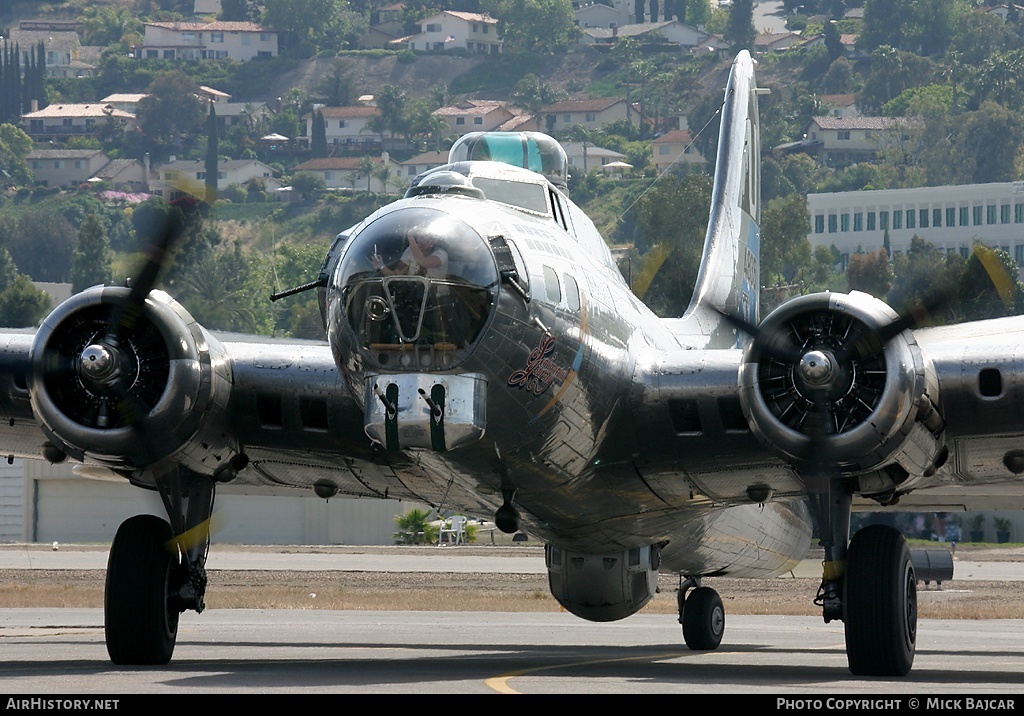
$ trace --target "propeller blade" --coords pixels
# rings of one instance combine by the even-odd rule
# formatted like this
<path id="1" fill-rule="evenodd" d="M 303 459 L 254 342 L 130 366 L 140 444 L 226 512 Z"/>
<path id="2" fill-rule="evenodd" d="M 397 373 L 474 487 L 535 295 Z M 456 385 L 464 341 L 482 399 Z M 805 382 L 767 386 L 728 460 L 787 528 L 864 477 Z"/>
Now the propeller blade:
<path id="1" fill-rule="evenodd" d="M 751 323 L 740 317 L 718 310 L 719 314 L 736 329 L 749 335 L 754 341 L 756 351 L 780 362 L 791 363 L 798 361 L 802 354 L 801 347 L 794 342 L 791 335 L 782 331 L 768 331 L 757 325 Z"/>
<path id="2" fill-rule="evenodd" d="M 155 288 L 161 274 L 169 263 L 172 249 L 182 233 L 184 221 L 179 212 L 171 210 L 161 228 L 160 233 L 147 247 L 146 257 L 140 269 L 131 283 L 129 297 L 117 303 L 112 311 L 110 326 L 112 330 L 107 336 L 116 346 L 126 331 L 134 327 L 142 314 L 146 299 L 151 291 Z"/>
<path id="3" fill-rule="evenodd" d="M 861 360 L 877 353 L 891 340 L 906 330 L 918 328 L 933 322 L 935 316 L 939 315 L 949 303 L 949 296 L 942 294 L 934 294 L 915 302 L 900 312 L 896 318 L 876 329 L 857 328 L 852 339 L 847 341 L 836 353 L 838 361 Z"/>

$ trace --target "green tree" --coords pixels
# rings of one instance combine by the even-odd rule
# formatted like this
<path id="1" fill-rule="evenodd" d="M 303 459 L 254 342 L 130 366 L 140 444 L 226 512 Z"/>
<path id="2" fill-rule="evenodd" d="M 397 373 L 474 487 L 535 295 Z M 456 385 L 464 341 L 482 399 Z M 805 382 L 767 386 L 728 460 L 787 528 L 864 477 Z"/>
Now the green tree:
<path id="1" fill-rule="evenodd" d="M 323 158 L 328 156 L 328 146 L 326 136 L 326 122 L 321 111 L 317 109 L 312 118 L 310 144 L 312 157 L 317 158 Z"/>
<path id="2" fill-rule="evenodd" d="M 941 54 L 947 49 L 963 19 L 971 13 L 972 7 L 968 0 L 864 0 L 864 17 L 862 30 L 857 39 L 858 48 L 868 51 L 879 46 L 886 45 L 905 51 L 919 53 L 926 56 Z"/>
<path id="3" fill-rule="evenodd" d="M 408 100 L 408 93 L 398 85 L 386 84 L 381 87 L 376 99 L 379 113 L 371 119 L 370 124 L 373 130 L 381 134 L 382 140 L 385 134 L 392 138 L 405 132 L 407 121 L 406 111 Z"/>
<path id="4" fill-rule="evenodd" d="M 637 201 L 633 209 L 636 226 L 634 244 L 642 254 L 642 264 L 634 274 L 634 291 L 649 306 L 662 316 L 680 316 L 691 300 L 703 247 L 711 196 L 711 178 L 701 173 L 691 173 L 684 176 L 667 175 Z"/>
<path id="5" fill-rule="evenodd" d="M 127 4 L 123 2 L 119 4 L 96 4 L 83 8 L 80 20 L 82 31 L 83 44 L 104 47 L 115 44 L 127 45 L 135 38 L 141 38 L 144 28 L 143 23 Z"/>
<path id="6" fill-rule="evenodd" d="M 356 91 L 356 79 L 352 66 L 347 62 L 339 58 L 334 58 L 331 63 L 331 69 L 317 85 L 317 94 L 327 106 L 337 107 L 352 105 Z"/>
<path id="7" fill-rule="evenodd" d="M 259 16 L 259 9 L 256 0 L 221 0 L 221 11 L 218 17 L 222 20 L 229 21 L 250 21 Z"/>
<path id="8" fill-rule="evenodd" d="M 32 175 L 26 162 L 27 154 L 33 149 L 33 143 L 30 137 L 21 129 L 11 124 L 0 124 L 0 178 L 5 171 L 12 179 L 21 184 L 31 183 Z"/>
<path id="9" fill-rule="evenodd" d="M 890 263 L 888 253 L 884 248 L 876 252 L 851 254 L 847 270 L 847 278 L 849 291 L 857 290 L 884 299 L 891 289 L 894 281 L 893 269 Z"/>
<path id="10" fill-rule="evenodd" d="M 311 172 L 299 172 L 294 175 L 291 183 L 292 189 L 300 194 L 303 200 L 314 200 L 318 198 L 322 195 L 326 188 L 324 180 L 321 175 Z"/>
<path id="11" fill-rule="evenodd" d="M 712 12 L 709 0 L 685 0 L 685 23 L 693 27 L 706 26 L 710 21 Z"/>
<path id="12" fill-rule="evenodd" d="M 517 81 L 511 95 L 511 100 L 515 105 L 528 110 L 531 114 L 539 115 L 544 108 L 564 98 L 566 94 L 532 73 L 528 73 Z"/>
<path id="13" fill-rule="evenodd" d="M 88 214 L 78 230 L 78 243 L 72 254 L 70 274 L 73 292 L 78 292 L 95 285 L 108 285 L 111 281 L 111 250 L 104 223 L 97 214 Z"/>
<path id="14" fill-rule="evenodd" d="M 397 515 L 394 519 L 398 529 L 393 536 L 397 544 L 412 545 L 435 544 L 438 539 L 438 528 L 431 524 L 431 511 L 414 508 L 402 514 Z"/>
<path id="15" fill-rule="evenodd" d="M 51 299 L 46 293 L 36 288 L 28 277 L 20 273 L 9 286 L 0 292 L 0 324 L 10 327 L 27 327 L 36 326 L 46 316 L 50 309 Z"/>
<path id="16" fill-rule="evenodd" d="M 575 23 L 571 4 L 562 0 L 481 0 L 480 8 L 499 21 L 500 30 L 505 46 L 512 50 L 551 52 L 558 48 L 567 46 L 578 34 L 579 30 Z"/>
<path id="17" fill-rule="evenodd" d="M 198 97 L 199 85 L 182 71 L 171 71 L 158 74 L 146 89 L 146 95 L 137 104 L 138 124 L 145 136 L 151 152 L 165 159 L 169 154 L 182 151 L 187 138 L 199 134 L 204 116 L 202 102 Z"/>
<path id="18" fill-rule="evenodd" d="M 210 329 L 248 333 L 269 334 L 273 331 L 274 320 L 269 303 L 266 299 L 270 292 L 265 273 L 256 257 L 247 254 L 236 244 L 228 250 L 208 252 L 202 259 L 187 266 L 176 283 L 177 297 L 199 323 Z"/>
<path id="19" fill-rule="evenodd" d="M 207 136 L 207 149 L 204 169 L 205 173 L 205 202 L 208 206 L 213 204 L 216 200 L 218 195 L 219 161 L 218 136 L 218 126 L 214 102 L 210 102 L 206 128 Z"/>
<path id="20" fill-rule="evenodd" d="M 823 35 L 825 46 L 828 51 L 830 59 L 833 62 L 844 55 L 844 48 L 842 44 L 840 34 L 834 21 L 825 22 Z"/>
<path id="21" fill-rule="evenodd" d="M 72 253 L 77 241 L 77 232 L 66 218 L 45 205 L 35 205 L 24 212 L 18 223 L 16 233 L 9 244 L 8 249 L 20 272 L 27 274 L 37 281 L 56 282 L 65 282 L 69 280 Z"/>
<path id="22" fill-rule="evenodd" d="M 895 280 L 888 297 L 888 302 L 899 310 L 936 296 L 958 296 L 966 263 L 958 253 L 948 254 L 923 238 L 915 235 L 911 239 L 909 250 L 896 255 L 893 260 Z M 930 318 L 932 323 L 943 323 L 957 318 L 955 300 L 940 307 Z"/>
<path id="23" fill-rule="evenodd" d="M 1007 252 L 975 243 L 964 268 L 956 298 L 956 309 L 959 320 L 972 321 L 1020 314 L 1024 305 L 1024 287 L 1018 279 L 1019 266 Z"/>
<path id="24" fill-rule="evenodd" d="M 312 54 L 329 35 L 338 29 L 343 20 L 341 0 L 263 0 L 262 22 L 282 33 L 281 40 L 282 50 L 295 51 L 303 55 Z"/>
<path id="25" fill-rule="evenodd" d="M 757 33 L 753 23 L 753 0 L 734 0 L 729 16 L 728 22 L 724 36 L 725 40 L 730 43 L 730 50 L 734 54 L 743 49 L 754 51 L 754 39 Z"/>
<path id="26" fill-rule="evenodd" d="M 789 284 L 798 280 L 798 273 L 811 261 L 811 250 L 807 235 L 809 219 L 806 196 L 802 194 L 791 195 L 765 202 L 762 210 L 761 233 L 761 282 L 766 285 Z"/>
<path id="27" fill-rule="evenodd" d="M 1016 180 L 1020 175 L 1019 165 L 1024 141 L 1024 123 L 1019 113 L 1008 110 L 993 102 L 984 102 L 977 111 L 958 114 L 949 120 L 950 145 L 953 150 L 948 160 L 952 171 L 952 177 L 959 183 L 984 183 Z"/>

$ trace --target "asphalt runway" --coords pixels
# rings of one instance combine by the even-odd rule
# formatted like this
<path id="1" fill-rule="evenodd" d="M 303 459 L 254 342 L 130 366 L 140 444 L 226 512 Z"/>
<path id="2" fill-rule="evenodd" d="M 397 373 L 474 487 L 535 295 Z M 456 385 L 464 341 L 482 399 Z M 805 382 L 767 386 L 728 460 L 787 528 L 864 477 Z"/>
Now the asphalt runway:
<path id="1" fill-rule="evenodd" d="M 5 698 L 12 695 L 261 694 L 367 693 L 372 694 L 646 694 L 659 693 L 770 694 L 792 697 L 876 699 L 885 694 L 923 699 L 940 694 L 1012 698 L 1024 688 L 1024 624 L 1016 621 L 922 620 L 914 671 L 903 679 L 861 679 L 847 671 L 842 625 L 810 617 L 728 616 L 726 638 L 717 652 L 691 652 L 682 645 L 680 628 L 673 615 L 638 615 L 610 624 L 591 624 L 564 613 L 357 612 L 282 610 L 217 610 L 183 615 L 174 660 L 166 667 L 117 668 L 108 661 L 103 640 L 101 609 L 16 609 L 0 613 L 3 662 L 0 690 Z"/>
<path id="2" fill-rule="evenodd" d="M 616 623 L 594 624 L 565 613 L 395 612 L 296 610 L 212 610 L 183 613 L 174 660 L 166 667 L 115 668 L 106 657 L 100 609 L 10 609 L 0 612 L 0 695 L 77 695 L 334 693 L 437 694 L 530 693 L 536 694 L 671 693 L 760 694 L 796 697 L 876 699 L 887 694 L 902 697 L 902 709 L 915 697 L 923 708 L 934 695 L 999 695 L 1010 699 L 1024 687 L 1024 620 L 920 620 L 916 662 L 910 676 L 900 679 L 865 679 L 852 677 L 847 670 L 842 623 L 823 624 L 820 618 L 728 615 L 724 644 L 715 652 L 690 652 L 684 645 L 675 615 L 638 614 Z M 501 558 L 463 552 L 459 549 L 425 549 L 413 554 L 368 548 L 364 553 L 263 553 L 223 548 L 211 553 L 211 569 L 348 569 L 352 570 L 544 572 L 541 550 L 496 552 Z M 58 551 L 3 546 L 0 550 L 0 568 L 102 569 L 107 559 L 105 549 L 63 547 Z M 1024 579 L 1021 563 L 957 563 L 956 579 Z M 797 576 L 821 567 L 812 561 L 795 570 Z"/>

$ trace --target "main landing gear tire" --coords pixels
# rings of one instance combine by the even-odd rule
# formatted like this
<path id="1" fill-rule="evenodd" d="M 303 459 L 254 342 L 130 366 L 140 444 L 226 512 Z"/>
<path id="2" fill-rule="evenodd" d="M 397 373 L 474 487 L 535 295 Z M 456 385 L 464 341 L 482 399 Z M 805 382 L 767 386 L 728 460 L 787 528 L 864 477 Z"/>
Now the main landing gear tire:
<path id="1" fill-rule="evenodd" d="M 714 589 L 707 587 L 699 587 L 685 598 L 681 617 L 684 640 L 688 648 L 695 651 L 707 651 L 717 649 L 723 639 L 725 624 L 725 614 L 722 600 Z"/>
<path id="2" fill-rule="evenodd" d="M 845 579 L 844 620 L 847 654 L 850 671 L 855 675 L 874 676 L 904 676 L 912 669 L 916 646 L 917 614 L 916 577 L 909 549 L 901 533 L 892 528 L 881 525 L 872 525 L 857 531 L 850 543 Z"/>
<path id="3" fill-rule="evenodd" d="M 165 544 L 173 537 L 170 524 L 154 515 L 137 515 L 123 522 L 116 533 L 109 555 L 105 589 L 105 637 L 108 654 L 113 663 L 119 665 L 160 665 L 169 663 L 174 649 L 180 612 L 170 597 L 181 583 L 182 568 L 177 553 L 168 549 Z"/>

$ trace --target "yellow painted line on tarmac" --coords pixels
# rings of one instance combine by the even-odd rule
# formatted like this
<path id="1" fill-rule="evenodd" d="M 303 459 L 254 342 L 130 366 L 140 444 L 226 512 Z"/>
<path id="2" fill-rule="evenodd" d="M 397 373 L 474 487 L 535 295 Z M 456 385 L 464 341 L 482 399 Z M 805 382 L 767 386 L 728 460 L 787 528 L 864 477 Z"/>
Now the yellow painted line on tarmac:
<path id="1" fill-rule="evenodd" d="M 673 652 L 659 655 L 651 655 L 593 660 L 581 662 L 571 662 L 529 669 L 485 680 L 485 685 L 498 693 L 509 694 L 518 694 L 522 693 L 512 688 L 508 682 L 512 679 L 525 676 L 535 675 L 542 672 L 568 668 L 634 661 L 670 659 L 677 658 L 687 652 Z"/>

